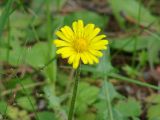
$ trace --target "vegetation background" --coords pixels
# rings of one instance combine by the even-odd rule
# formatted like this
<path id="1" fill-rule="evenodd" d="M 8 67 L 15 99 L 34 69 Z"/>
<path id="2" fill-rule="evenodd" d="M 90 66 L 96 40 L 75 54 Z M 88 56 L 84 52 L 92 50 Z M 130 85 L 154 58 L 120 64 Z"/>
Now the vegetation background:
<path id="1" fill-rule="evenodd" d="M 92 23 L 101 28 L 103 33 L 107 35 L 110 42 L 109 49 L 105 51 L 100 63 L 94 66 L 82 65 L 81 74 L 81 79 L 79 85 L 75 111 L 75 120 L 160 120 L 160 34 L 160 0 L 0 0 L 0 120 L 67 120 L 73 85 L 74 71 L 67 63 L 67 62 L 59 57 L 54 61 L 55 51 L 55 47 L 52 43 L 55 38 L 54 32 L 64 25 L 71 25 L 72 22 L 78 19 L 84 20 L 85 24 Z"/>

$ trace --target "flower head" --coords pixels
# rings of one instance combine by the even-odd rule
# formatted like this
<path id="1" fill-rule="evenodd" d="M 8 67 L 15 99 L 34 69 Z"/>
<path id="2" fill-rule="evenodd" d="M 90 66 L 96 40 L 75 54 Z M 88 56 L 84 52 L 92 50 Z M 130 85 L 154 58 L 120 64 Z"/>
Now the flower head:
<path id="1" fill-rule="evenodd" d="M 104 35 L 98 35 L 100 31 L 100 28 L 94 26 L 96 25 L 92 24 L 87 24 L 85 27 L 82 20 L 80 20 L 73 22 L 72 27 L 71 29 L 69 26 L 65 26 L 60 29 L 60 30 L 56 32 L 56 35 L 60 38 L 55 40 L 54 39 L 54 43 L 58 48 L 56 52 L 57 54 L 61 54 L 62 58 L 68 58 L 68 62 L 69 64 L 73 64 L 73 68 L 77 69 L 76 68 L 80 65 L 79 64 L 81 60 L 84 64 L 91 64 L 98 63 L 99 61 L 98 57 L 100 57 L 103 55 L 101 51 L 107 49 L 108 40 L 104 39 L 107 37 Z"/>

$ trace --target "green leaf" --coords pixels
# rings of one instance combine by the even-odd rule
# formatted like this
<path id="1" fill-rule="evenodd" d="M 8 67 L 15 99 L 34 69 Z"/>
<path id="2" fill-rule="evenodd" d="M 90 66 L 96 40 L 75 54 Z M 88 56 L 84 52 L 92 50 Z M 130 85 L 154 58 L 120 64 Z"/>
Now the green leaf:
<path id="1" fill-rule="evenodd" d="M 122 116 L 131 117 L 138 117 L 141 113 L 141 106 L 139 102 L 132 98 L 130 98 L 126 101 L 119 101 L 117 105 L 114 107 L 122 114 L 124 115 Z"/>
<path id="2" fill-rule="evenodd" d="M 11 117 L 11 120 L 19 120 L 17 119 L 23 120 L 21 119 L 26 120 L 30 120 L 30 118 L 26 111 L 22 110 L 20 110 L 16 107 L 8 106 L 7 113 L 7 115 L 10 119 Z"/>
<path id="3" fill-rule="evenodd" d="M 144 50 L 141 52 L 140 52 L 138 56 L 139 64 L 142 66 L 146 65 L 146 64 L 148 60 L 148 55 L 146 51 Z"/>
<path id="4" fill-rule="evenodd" d="M 79 84 L 78 92 L 76 100 L 76 106 L 75 104 L 76 108 L 75 109 L 77 114 L 80 114 L 85 113 L 88 107 L 88 105 L 92 105 L 95 100 L 97 99 L 98 93 L 99 91 L 97 87 L 89 85 L 88 83 L 82 82 L 80 83 Z"/>
<path id="5" fill-rule="evenodd" d="M 7 89 L 12 89 L 16 88 L 17 84 L 18 86 L 20 81 L 19 82 L 19 78 L 15 78 L 13 79 L 12 79 L 3 83 L 6 83 L 4 84 Z M 24 87 L 31 84 L 34 84 L 34 81 L 29 77 L 26 79 L 21 80 L 21 84 L 25 85 L 24 86 Z M 33 89 L 34 88 L 29 88 L 27 89 L 26 87 L 26 91 L 28 94 L 32 93 Z M 18 91 L 21 92 L 23 93 L 23 89 L 22 91 Z"/>
<path id="6" fill-rule="evenodd" d="M 149 120 L 160 120 L 160 104 L 156 105 L 152 105 L 151 107 L 149 107 L 147 114 L 147 118 L 148 116 Z"/>
<path id="7" fill-rule="evenodd" d="M 120 25 L 120 26 L 124 28 L 125 24 L 125 20 L 124 15 L 129 17 L 136 21 L 138 24 L 138 20 L 139 21 L 141 25 L 147 26 L 153 23 L 155 23 L 156 20 L 156 18 L 150 14 L 150 13 L 142 4 L 135 0 L 109 0 L 109 2 L 110 4 L 114 14 Z M 140 22 L 139 20 L 140 18 Z M 157 24 L 153 24 L 155 25 Z"/>
<path id="8" fill-rule="evenodd" d="M 157 38 L 153 37 L 155 39 L 153 39 L 148 42 L 148 47 L 147 45 L 148 51 L 148 53 L 149 61 L 153 63 L 154 62 L 160 63 L 159 62 L 159 56 L 160 46 L 159 48 L 160 44 L 160 36 L 155 37 Z"/>
<path id="9" fill-rule="evenodd" d="M 105 50 L 103 53 L 103 56 L 100 60 L 99 64 L 96 66 L 96 70 L 101 73 L 103 74 L 103 76 L 108 74 L 113 71 L 113 67 L 111 63 L 110 56 L 110 51 L 109 46 L 106 52 Z"/>
<path id="10" fill-rule="evenodd" d="M 3 101 L 0 101 L 0 115 L 3 115 L 5 112 L 7 107 L 7 103 Z"/>
<path id="11" fill-rule="evenodd" d="M 46 43 L 42 43 L 40 42 L 38 43 L 32 47 L 30 48 L 28 48 L 28 50 L 26 54 L 26 63 L 34 67 L 43 67 L 47 61 L 46 58 L 47 60 L 48 54 L 48 44 Z"/>
<path id="12" fill-rule="evenodd" d="M 122 98 L 122 96 L 117 92 L 112 84 L 108 82 L 105 82 L 105 85 L 104 83 L 100 91 L 99 98 L 103 100 L 107 100 L 107 95 L 105 94 L 109 93 L 110 97 L 110 101 L 112 101 L 116 98 Z M 108 91 L 107 92 L 107 90 L 108 90 Z"/>
<path id="13" fill-rule="evenodd" d="M 80 19 L 81 19 L 83 20 L 85 24 L 92 23 L 93 23 L 97 26 L 101 28 L 105 28 L 106 25 L 108 20 L 108 17 L 104 16 L 101 16 L 96 13 L 84 10 L 85 11 L 74 12 L 70 14 L 64 18 L 64 24 L 66 24 L 71 25 L 73 21 Z"/>
<path id="14" fill-rule="evenodd" d="M 55 89 L 53 85 L 49 85 L 45 86 L 43 90 L 45 94 L 45 96 L 49 103 L 49 106 L 48 107 L 53 109 L 55 111 L 55 115 L 58 120 L 63 120 L 64 118 L 67 119 L 67 115 L 63 108 L 61 107 L 60 102 L 61 104 L 61 99 L 55 95 Z"/>
<path id="15" fill-rule="evenodd" d="M 79 116 L 79 120 L 95 120 L 95 116 L 96 117 L 94 113 L 86 113 L 84 114 Z"/>
<path id="16" fill-rule="evenodd" d="M 160 104 L 160 95 L 158 94 L 152 94 L 151 96 L 147 97 L 146 101 L 147 99 L 147 102 L 155 104 Z"/>
<path id="17" fill-rule="evenodd" d="M 55 89 L 53 85 L 49 85 L 45 86 L 43 90 L 47 99 L 48 99 L 49 103 L 49 107 L 52 108 L 60 108 L 60 101 L 59 97 L 55 96 Z"/>
<path id="18" fill-rule="evenodd" d="M 54 8 L 55 6 L 57 10 L 58 10 L 62 9 L 63 5 L 68 1 L 66 0 L 54 0 L 52 4 L 54 5 Z M 49 0 L 51 1 L 53 0 Z"/>
<path id="19" fill-rule="evenodd" d="M 147 44 L 150 39 L 152 41 L 154 38 L 151 36 L 128 36 L 130 37 L 126 37 L 115 39 L 114 39 L 110 45 L 112 46 L 110 47 L 121 50 L 128 52 L 133 52 L 135 49 L 135 42 L 137 42 L 136 46 L 136 50 L 141 50 L 147 48 Z"/>
<path id="20" fill-rule="evenodd" d="M 102 100 L 100 101 L 94 105 L 97 110 L 96 120 L 110 120 L 109 113 L 108 104 L 107 106 L 106 100 Z M 122 115 L 119 111 L 114 108 L 114 106 L 112 106 L 112 110 L 113 118 L 115 120 L 129 120 L 127 118 Z"/>
<path id="21" fill-rule="evenodd" d="M 139 71 L 135 68 L 132 67 L 128 65 L 124 65 L 122 68 L 127 74 L 129 76 L 132 78 L 136 78 L 134 77 L 140 75 Z"/>
<path id="22" fill-rule="evenodd" d="M 30 102 L 27 96 L 23 97 L 21 97 L 16 100 L 18 105 L 24 109 L 28 110 L 29 111 L 34 111 L 34 110 L 33 107 L 34 107 L 36 110 L 36 101 L 34 97 L 30 96 L 29 97 L 32 103 L 31 103 Z M 32 108 L 32 104 L 33 104 L 33 106 Z"/>
<path id="23" fill-rule="evenodd" d="M 38 120 L 56 120 L 55 117 L 54 113 L 52 112 L 46 111 L 42 111 L 44 112 L 38 112 L 37 114 L 39 118 Z"/>

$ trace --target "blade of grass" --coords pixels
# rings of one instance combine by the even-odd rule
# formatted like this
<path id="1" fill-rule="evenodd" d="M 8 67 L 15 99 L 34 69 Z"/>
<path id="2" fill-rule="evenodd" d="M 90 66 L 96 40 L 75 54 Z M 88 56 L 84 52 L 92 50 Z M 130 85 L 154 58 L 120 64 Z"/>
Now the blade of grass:
<path id="1" fill-rule="evenodd" d="M 138 40 L 137 37 L 139 35 L 138 33 L 135 37 L 134 49 L 132 59 L 132 67 L 136 66 L 135 65 L 137 53 L 136 51 L 137 47 Z M 137 20 L 138 18 L 138 21 L 136 25 L 136 29 L 137 27 L 139 30 L 140 26 L 141 14 L 141 8 L 142 4 L 141 6 L 141 0 L 139 2 L 138 14 L 137 18 L 138 16 Z"/>
<path id="2" fill-rule="evenodd" d="M 19 82 L 18 82 L 22 88 L 22 89 L 27 97 L 27 98 L 29 102 L 32 107 L 32 109 L 33 109 L 37 120 L 39 120 L 39 118 L 35 108 L 26 90 L 23 84 L 22 83 L 20 78 L 18 78 L 17 74 L 16 77 L 17 78 Z"/>
<path id="3" fill-rule="evenodd" d="M 10 12 L 12 8 L 13 0 L 8 0 L 8 1 L 0 17 L 0 47 L 1 45 L 1 39 L 2 33 L 6 23 L 7 23 L 10 13 Z M 8 106 L 7 104 L 5 111 L 5 115 L 4 115 L 5 117 L 7 110 Z M 2 71 L 2 66 L 0 66 L 0 71 Z M 3 87 L 2 84 L 1 87 Z M 0 77 L 1 79 L 1 74 Z"/>
<path id="4" fill-rule="evenodd" d="M 7 62 L 9 62 L 10 50 L 9 46 L 10 46 L 11 33 L 10 23 L 10 19 L 8 17 L 8 38 L 7 47 L 8 45 L 7 52 Z"/>
<path id="5" fill-rule="evenodd" d="M 160 87 L 159 87 L 146 83 L 133 79 L 128 78 L 115 73 L 111 73 L 110 72 L 109 77 L 112 77 L 120 80 L 125 81 L 136 84 L 142 86 L 150 88 L 157 90 L 160 90 Z"/>
<path id="6" fill-rule="evenodd" d="M 51 15 L 52 17 L 51 13 L 50 8 L 49 10 L 51 4 L 51 0 L 47 0 L 46 5 L 47 9 L 46 13 L 47 11 L 47 29 L 46 27 L 47 31 L 48 46 L 48 56 L 47 60 L 51 59 L 52 57 L 56 55 L 55 51 L 56 49 L 54 45 L 52 43 L 52 38 L 53 40 L 52 35 L 53 35 L 52 26 Z M 56 71 L 57 71 L 56 65 L 56 61 L 52 62 L 48 67 L 47 65 L 46 72 L 47 76 L 49 77 L 48 79 L 48 83 L 50 83 L 54 84 L 56 79 L 56 73 L 57 75 Z"/>
<path id="7" fill-rule="evenodd" d="M 7 23 L 10 13 L 10 12 L 12 8 L 11 5 L 12 7 L 13 1 L 14 0 L 8 0 L 7 4 L 4 10 L 3 11 L 1 16 L 0 17 L 0 37 L 2 34 L 2 32 L 6 23 Z"/>

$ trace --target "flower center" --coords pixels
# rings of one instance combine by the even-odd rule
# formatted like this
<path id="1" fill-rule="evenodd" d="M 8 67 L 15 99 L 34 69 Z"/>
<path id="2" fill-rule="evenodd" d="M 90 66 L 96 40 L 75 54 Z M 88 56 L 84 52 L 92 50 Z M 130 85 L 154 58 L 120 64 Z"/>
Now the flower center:
<path id="1" fill-rule="evenodd" d="M 74 41 L 74 47 L 77 52 L 82 52 L 86 50 L 87 50 L 87 43 L 85 39 L 78 39 Z"/>

